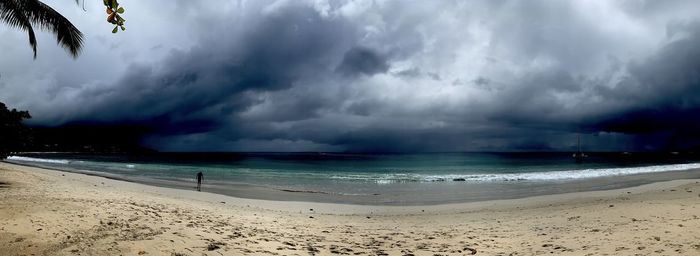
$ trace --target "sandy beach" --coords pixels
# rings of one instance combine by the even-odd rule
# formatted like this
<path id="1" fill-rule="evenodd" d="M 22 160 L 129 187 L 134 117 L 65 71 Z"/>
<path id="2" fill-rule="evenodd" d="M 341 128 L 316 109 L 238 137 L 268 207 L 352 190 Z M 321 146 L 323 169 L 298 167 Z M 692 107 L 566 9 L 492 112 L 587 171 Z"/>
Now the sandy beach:
<path id="1" fill-rule="evenodd" d="M 616 190 L 582 192 L 507 200 L 425 206 L 372 206 L 245 199 L 204 192 L 151 186 L 87 175 L 0 163 L 0 251 L 4 255 L 336 255 L 534 255 L 541 254 L 576 255 L 700 255 L 700 180 L 675 180 Z"/>

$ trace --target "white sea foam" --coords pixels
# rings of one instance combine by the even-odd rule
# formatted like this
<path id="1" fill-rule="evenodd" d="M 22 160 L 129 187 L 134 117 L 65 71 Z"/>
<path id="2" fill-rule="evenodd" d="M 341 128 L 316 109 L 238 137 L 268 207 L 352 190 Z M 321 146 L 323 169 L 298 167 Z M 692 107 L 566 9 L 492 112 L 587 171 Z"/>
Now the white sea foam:
<path id="1" fill-rule="evenodd" d="M 367 181 L 379 184 L 385 184 L 407 182 L 439 182 L 443 181 L 448 182 L 458 181 L 477 182 L 541 181 L 571 180 L 639 174 L 700 169 L 700 163 L 661 165 L 638 167 L 611 168 L 589 169 L 539 172 L 506 173 L 494 174 L 496 173 L 484 174 L 453 174 L 437 175 L 415 174 L 367 174 L 337 175 L 332 177 L 333 179 Z"/>
<path id="2" fill-rule="evenodd" d="M 35 158 L 31 157 L 15 156 L 11 156 L 7 158 L 8 160 L 17 161 L 29 162 L 48 163 L 65 164 L 69 164 L 70 162 L 69 160 L 61 159 L 53 159 Z"/>
<path id="3" fill-rule="evenodd" d="M 484 174 L 467 177 L 462 177 L 466 180 L 483 181 L 516 181 L 520 180 L 537 181 L 553 181 L 560 180 L 583 179 L 603 177 L 627 175 L 676 171 L 695 169 L 700 168 L 700 163 L 694 163 L 690 164 L 657 165 L 653 166 L 637 167 L 613 168 L 589 169 L 545 172 L 518 173 L 500 174 Z"/>

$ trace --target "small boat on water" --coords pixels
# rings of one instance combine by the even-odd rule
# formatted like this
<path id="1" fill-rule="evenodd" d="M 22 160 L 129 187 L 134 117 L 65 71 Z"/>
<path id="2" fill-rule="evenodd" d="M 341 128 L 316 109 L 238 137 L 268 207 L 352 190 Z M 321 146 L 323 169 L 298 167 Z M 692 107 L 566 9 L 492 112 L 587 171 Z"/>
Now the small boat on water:
<path id="1" fill-rule="evenodd" d="M 580 134 L 578 134 L 577 139 L 577 145 L 578 149 L 577 152 L 573 153 L 573 157 L 576 161 L 578 163 L 582 162 L 584 159 L 588 157 L 588 155 L 587 155 L 581 151 L 581 145 Z"/>

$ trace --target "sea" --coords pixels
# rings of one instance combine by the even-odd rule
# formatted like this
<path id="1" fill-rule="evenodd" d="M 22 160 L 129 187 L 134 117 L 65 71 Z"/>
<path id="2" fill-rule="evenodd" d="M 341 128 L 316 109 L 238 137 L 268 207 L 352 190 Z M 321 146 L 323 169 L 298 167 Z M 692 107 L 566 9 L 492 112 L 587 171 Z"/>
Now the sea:
<path id="1" fill-rule="evenodd" d="M 571 152 L 459 153 L 386 154 L 370 153 L 330 153 L 308 152 L 304 153 L 156 153 L 144 155 L 58 153 L 28 153 L 9 157 L 6 161 L 19 164 L 76 172 L 155 185 L 187 189 L 193 189 L 196 172 L 204 172 L 204 191 L 242 197 L 271 200 L 311 201 L 356 204 L 385 205 L 423 205 L 517 198 L 542 195 L 594 190 L 622 188 L 673 179 L 700 178 L 700 155 L 682 153 L 590 153 L 582 162 L 574 159 Z"/>

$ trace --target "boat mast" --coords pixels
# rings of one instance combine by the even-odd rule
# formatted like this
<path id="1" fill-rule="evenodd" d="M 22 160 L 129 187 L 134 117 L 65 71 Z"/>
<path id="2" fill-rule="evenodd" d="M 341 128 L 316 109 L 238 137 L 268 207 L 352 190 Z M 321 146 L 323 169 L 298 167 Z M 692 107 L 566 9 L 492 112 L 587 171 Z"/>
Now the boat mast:
<path id="1" fill-rule="evenodd" d="M 581 147 L 580 138 L 580 134 L 577 134 L 577 141 L 578 149 L 578 153 L 581 154 Z"/>

